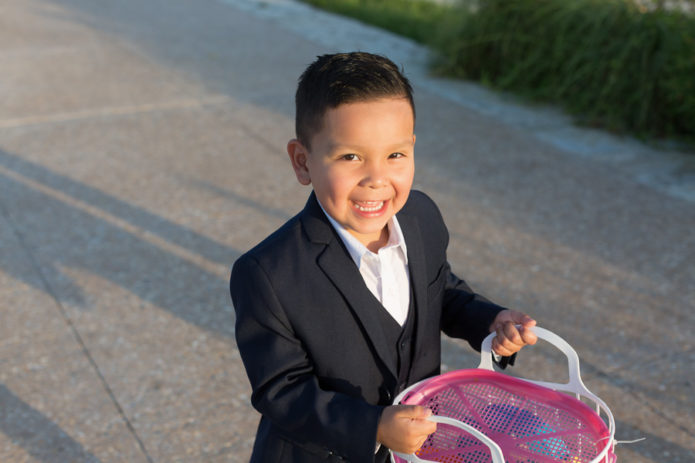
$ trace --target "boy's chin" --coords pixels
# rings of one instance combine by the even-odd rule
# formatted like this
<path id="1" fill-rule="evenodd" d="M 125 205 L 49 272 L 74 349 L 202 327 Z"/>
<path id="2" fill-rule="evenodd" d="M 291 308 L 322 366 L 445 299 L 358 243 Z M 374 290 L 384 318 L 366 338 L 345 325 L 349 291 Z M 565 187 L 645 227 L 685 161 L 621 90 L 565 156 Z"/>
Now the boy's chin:
<path id="1" fill-rule="evenodd" d="M 353 234 L 362 238 L 367 238 L 373 240 L 378 240 L 382 235 L 384 231 L 388 232 L 387 223 L 389 221 L 385 221 L 382 225 L 371 227 L 365 228 L 361 227 L 359 228 L 353 229 Z"/>

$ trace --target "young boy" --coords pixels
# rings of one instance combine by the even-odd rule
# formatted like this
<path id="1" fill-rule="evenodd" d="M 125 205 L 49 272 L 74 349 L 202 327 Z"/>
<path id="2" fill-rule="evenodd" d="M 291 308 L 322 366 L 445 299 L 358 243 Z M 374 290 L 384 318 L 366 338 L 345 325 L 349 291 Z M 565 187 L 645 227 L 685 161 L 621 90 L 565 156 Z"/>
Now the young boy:
<path id="1" fill-rule="evenodd" d="M 386 58 L 366 53 L 322 55 L 302 73 L 296 95 L 296 137 L 286 147 L 299 183 L 314 186 L 304 210 L 235 262 L 229 284 L 236 313 L 236 340 L 253 389 L 252 404 L 262 414 L 251 462 L 385 462 L 390 449 L 411 454 L 437 426 L 425 418 L 432 412 L 419 406 L 391 406 L 394 397 L 409 385 L 440 372 L 440 331 L 467 340 L 477 350 L 487 333 L 498 331 L 492 347 L 501 356 L 510 356 L 527 344 L 535 344 L 535 337 L 528 328 L 536 323 L 524 314 L 502 308 L 477 295 L 451 272 L 446 256 L 448 233 L 436 205 L 423 193 L 411 190 L 414 172 L 415 116 L 411 85 L 394 64 Z"/>

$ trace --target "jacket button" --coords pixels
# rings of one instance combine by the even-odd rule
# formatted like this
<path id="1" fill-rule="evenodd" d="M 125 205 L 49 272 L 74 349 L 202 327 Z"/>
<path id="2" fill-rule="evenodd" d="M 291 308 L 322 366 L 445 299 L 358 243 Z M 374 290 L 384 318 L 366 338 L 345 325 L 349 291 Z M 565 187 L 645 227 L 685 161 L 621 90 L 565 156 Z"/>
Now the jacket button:
<path id="1" fill-rule="evenodd" d="M 391 403 L 393 399 L 391 391 L 386 387 L 385 386 L 381 388 L 381 392 L 380 394 L 384 402 Z"/>

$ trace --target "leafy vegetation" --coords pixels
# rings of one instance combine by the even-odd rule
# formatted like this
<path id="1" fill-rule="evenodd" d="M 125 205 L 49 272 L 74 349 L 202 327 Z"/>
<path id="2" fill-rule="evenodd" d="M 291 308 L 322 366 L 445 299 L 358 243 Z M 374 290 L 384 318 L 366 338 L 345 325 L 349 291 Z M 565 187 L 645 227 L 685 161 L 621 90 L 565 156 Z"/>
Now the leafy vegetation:
<path id="1" fill-rule="evenodd" d="M 679 2 L 624 0 L 476 0 L 454 4 L 430 0 L 306 0 L 306 2 L 382 27 L 430 46 L 437 51 L 435 72 L 479 81 L 494 88 L 516 93 L 534 101 L 545 101 L 563 106 L 582 123 L 646 137 L 675 137 L 695 142 L 695 0 L 683 0 Z"/>
<path id="2" fill-rule="evenodd" d="M 451 4 L 444 3 L 427 0 L 303 0 L 304 2 L 323 9 L 354 18 L 366 23 L 374 25 L 412 39 L 421 43 L 430 43 L 446 14 L 452 11 Z"/>

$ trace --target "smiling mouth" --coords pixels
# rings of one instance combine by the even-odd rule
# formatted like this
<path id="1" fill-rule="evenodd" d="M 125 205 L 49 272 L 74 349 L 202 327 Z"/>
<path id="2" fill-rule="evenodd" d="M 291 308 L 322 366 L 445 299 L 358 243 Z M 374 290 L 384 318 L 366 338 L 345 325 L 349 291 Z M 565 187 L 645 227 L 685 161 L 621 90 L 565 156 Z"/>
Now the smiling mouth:
<path id="1" fill-rule="evenodd" d="M 365 201 L 353 202 L 353 207 L 357 210 L 361 212 L 367 213 L 371 213 L 379 211 L 385 207 L 386 201 Z"/>

